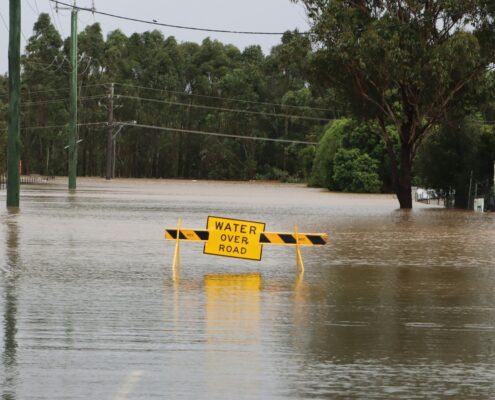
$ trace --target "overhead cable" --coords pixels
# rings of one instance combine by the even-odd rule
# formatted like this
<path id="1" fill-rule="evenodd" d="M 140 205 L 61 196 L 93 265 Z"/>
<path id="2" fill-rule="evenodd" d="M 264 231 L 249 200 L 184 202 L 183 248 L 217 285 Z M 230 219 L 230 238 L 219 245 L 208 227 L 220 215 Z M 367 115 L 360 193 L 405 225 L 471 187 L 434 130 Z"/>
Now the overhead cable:
<path id="1" fill-rule="evenodd" d="M 2 13 L 0 11 L 0 18 L 2 21 L 5 28 L 7 32 L 8 34 L 9 32 L 9 27 L 5 19 L 4 18 Z"/>
<path id="2" fill-rule="evenodd" d="M 137 96 L 117 95 L 118 98 L 135 100 L 166 104 L 175 105 L 186 107 L 197 108 L 229 112 L 243 113 L 247 114 L 258 115 L 286 118 L 292 118 L 308 120 L 320 121 L 324 121 L 328 122 L 333 120 L 333 119 L 317 117 L 306 116 L 276 113 L 257 111 L 219 107 L 202 105 L 196 104 L 184 103 L 172 101 L 147 98 L 142 98 Z"/>
<path id="3" fill-rule="evenodd" d="M 135 127 L 164 131 L 171 132 L 184 133 L 199 134 L 197 135 L 211 136 L 241 139 L 245 140 L 264 141 L 284 143 L 292 144 L 315 145 L 319 142 L 304 141 L 284 139 L 268 138 L 253 136 L 248 136 L 232 134 L 226 134 L 222 133 L 201 131 L 195 130 L 164 127 L 135 123 L 120 122 L 115 122 L 114 125 L 119 125 Z"/>
<path id="4" fill-rule="evenodd" d="M 39 11 L 38 13 L 30 2 L 29 0 L 26 0 L 26 4 L 27 3 L 29 7 L 35 15 L 39 15 Z"/>
<path id="5" fill-rule="evenodd" d="M 62 24 L 61 25 L 60 20 L 58 17 L 58 12 L 56 13 L 54 12 L 51 3 L 50 6 L 50 10 L 54 24 L 57 24 L 63 37 L 65 37 L 65 35 Z"/>
<path id="6" fill-rule="evenodd" d="M 52 89 L 33 91 L 29 91 L 25 92 L 26 94 L 30 96 L 34 94 L 44 93 L 55 92 L 66 92 L 70 91 L 70 88 L 60 88 L 58 89 Z M 81 85 L 79 89 L 83 89 L 92 87 L 109 86 L 106 84 L 89 84 L 87 85 Z M 4 92 L 0 94 L 0 96 L 7 97 L 8 97 L 8 93 Z M 25 90 L 24 86 L 21 90 Z"/>
<path id="7" fill-rule="evenodd" d="M 64 128 L 68 127 L 68 122 L 67 124 L 59 125 L 39 126 L 21 127 L 22 130 L 32 130 L 49 129 L 53 129 Z M 105 122 L 92 122 L 88 123 L 78 123 L 77 126 L 95 126 L 100 125 L 105 126 L 108 124 Z"/>
<path id="8" fill-rule="evenodd" d="M 3 24 L 5 27 L 8 33 L 10 32 L 9 27 L 6 22 L 4 18 L 2 13 L 0 13 L 0 17 L 2 20 Z M 27 42 L 28 41 L 25 35 L 23 30 L 21 28 L 21 34 L 25 42 Z"/>
<path id="9" fill-rule="evenodd" d="M 107 12 L 103 12 L 92 8 L 81 7 L 71 4 L 56 0 L 50 0 L 51 2 L 72 8 L 76 10 L 90 12 L 90 13 L 102 15 L 114 18 L 153 25 L 179 29 L 218 33 L 236 34 L 255 35 L 282 35 L 286 32 L 274 32 L 252 31 L 245 31 L 231 30 L 219 29 L 203 28 L 179 25 L 164 23 L 159 22 L 155 20 L 146 20 L 130 17 L 123 16 Z M 308 35 L 310 32 L 300 32 L 294 31 L 293 33 L 301 35 Z"/>
<path id="10" fill-rule="evenodd" d="M 252 100 L 237 99 L 233 98 L 229 98 L 218 96 L 199 94 L 188 93 L 184 92 L 164 89 L 151 88 L 147 87 L 129 84 L 119 83 L 115 83 L 115 85 L 140 89 L 159 92 L 169 93 L 193 97 L 215 99 L 232 102 L 237 102 L 251 104 L 257 104 L 280 107 L 291 108 L 332 112 L 332 110 L 325 108 L 305 106 L 295 105 L 289 105 L 277 103 L 256 101 Z M 330 101 L 340 104 L 344 104 L 343 103 L 333 100 Z"/>
<path id="11" fill-rule="evenodd" d="M 50 104 L 66 102 L 70 100 L 69 98 L 59 98 L 57 99 L 46 100 L 34 101 L 20 103 L 23 105 L 26 106 L 38 105 L 43 104 Z M 84 96 L 78 97 L 78 101 L 80 100 L 84 100 L 101 99 L 105 98 L 105 95 L 97 95 L 95 96 Z"/>

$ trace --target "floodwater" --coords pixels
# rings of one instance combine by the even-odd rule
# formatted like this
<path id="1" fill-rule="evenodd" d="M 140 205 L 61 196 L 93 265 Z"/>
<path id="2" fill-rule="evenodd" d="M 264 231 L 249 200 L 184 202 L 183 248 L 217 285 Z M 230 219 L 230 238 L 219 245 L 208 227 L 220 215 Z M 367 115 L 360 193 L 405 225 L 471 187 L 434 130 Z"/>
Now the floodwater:
<path id="1" fill-rule="evenodd" d="M 336 194 L 297 185 L 205 182 L 79 179 L 77 194 L 68 194 L 64 180 L 37 186 L 22 186 L 20 212 L 8 212 L 0 206 L 0 394 L 3 400 L 26 399 L 280 399 L 495 399 L 495 213 L 476 213 L 419 205 L 411 212 L 400 211 L 394 196 Z M 262 262 L 203 255 L 201 243 L 181 242 L 180 267 L 173 282 L 172 262 L 174 243 L 163 240 L 163 228 L 176 226 L 180 216 L 184 228 L 205 228 L 208 215 L 265 222 L 267 231 L 291 231 L 296 223 L 300 232 L 328 232 L 329 245 L 302 249 L 306 274 L 297 274 L 294 247 L 264 246 Z M 5 191 L 1 191 L 0 202 L 5 205 Z"/>

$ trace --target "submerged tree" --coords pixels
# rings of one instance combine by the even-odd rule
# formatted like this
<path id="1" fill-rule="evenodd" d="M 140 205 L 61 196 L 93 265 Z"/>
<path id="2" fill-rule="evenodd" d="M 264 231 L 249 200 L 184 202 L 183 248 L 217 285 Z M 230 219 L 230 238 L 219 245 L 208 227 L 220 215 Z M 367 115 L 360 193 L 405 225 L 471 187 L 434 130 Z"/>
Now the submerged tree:
<path id="1" fill-rule="evenodd" d="M 452 115 L 440 128 L 436 133 L 428 137 L 421 146 L 416 163 L 416 171 L 421 183 L 427 186 L 454 198 L 455 208 L 468 208 L 471 194 L 469 191 L 470 181 L 481 184 L 485 191 L 493 178 L 493 162 L 495 155 L 495 132 L 492 126 L 483 124 L 481 118 L 472 116 L 467 118 L 461 116 Z"/>
<path id="2" fill-rule="evenodd" d="M 317 50 L 313 62 L 314 71 L 319 83 L 335 89 L 349 101 L 355 115 L 366 120 L 376 120 L 378 131 L 386 146 L 391 165 L 393 184 L 401 208 L 412 208 L 411 192 L 412 164 L 419 146 L 422 141 L 451 108 L 463 108 L 473 97 L 476 92 L 477 82 L 494 60 L 495 30 L 493 26 L 493 1 L 485 0 L 428 1 L 422 0 L 298 0 L 303 3 L 313 24 L 312 33 Z M 399 134 L 400 146 L 398 151 L 389 132 L 392 125 Z"/>

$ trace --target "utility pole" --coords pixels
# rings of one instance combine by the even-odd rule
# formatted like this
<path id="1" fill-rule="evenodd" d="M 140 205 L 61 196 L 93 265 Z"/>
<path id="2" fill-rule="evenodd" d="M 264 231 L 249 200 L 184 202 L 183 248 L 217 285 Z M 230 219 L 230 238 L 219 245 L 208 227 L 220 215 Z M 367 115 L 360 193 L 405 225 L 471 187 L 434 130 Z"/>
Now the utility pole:
<path id="1" fill-rule="evenodd" d="M 138 122 L 134 120 L 132 121 L 124 122 L 120 122 L 114 123 L 114 126 L 118 126 L 116 131 L 112 136 L 112 147 L 113 151 L 112 158 L 112 172 L 111 177 L 115 179 L 115 175 L 116 153 L 116 146 L 117 138 L 119 134 L 125 126 L 134 125 Z M 120 107 L 122 106 L 118 106 L 116 108 Z"/>
<path id="2" fill-rule="evenodd" d="M 8 153 L 7 166 L 8 170 L 7 183 L 7 207 L 19 207 L 20 191 L 20 89 L 21 85 L 20 72 L 20 42 L 21 20 L 21 0 L 10 0 L 10 18 L 9 41 L 9 113 L 8 136 Z"/>
<path id="3" fill-rule="evenodd" d="M 77 31 L 77 12 L 76 8 L 72 8 L 71 15 L 71 27 L 70 50 L 71 67 L 70 88 L 70 110 L 69 133 L 69 163 L 68 167 L 69 183 L 69 190 L 76 189 L 77 165 L 77 85 L 78 62 L 77 58 L 78 54 Z"/>
<path id="4" fill-rule="evenodd" d="M 107 115 L 107 122 L 108 126 L 107 137 L 106 165 L 106 180 L 112 179 L 113 163 L 113 131 L 114 123 L 113 125 L 114 112 L 114 83 L 111 83 L 109 90 L 108 98 Z"/>

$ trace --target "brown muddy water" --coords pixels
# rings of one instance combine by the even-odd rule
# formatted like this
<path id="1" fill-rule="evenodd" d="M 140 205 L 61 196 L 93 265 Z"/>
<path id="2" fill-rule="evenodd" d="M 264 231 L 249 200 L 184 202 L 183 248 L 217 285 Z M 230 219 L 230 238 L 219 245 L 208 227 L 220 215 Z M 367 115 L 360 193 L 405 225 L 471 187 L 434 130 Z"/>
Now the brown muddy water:
<path id="1" fill-rule="evenodd" d="M 495 399 L 495 214 L 454 211 L 416 204 L 413 212 L 400 212 L 394 196 L 336 194 L 297 185 L 174 181 L 112 181 L 79 179 L 77 194 L 68 194 L 63 179 L 47 185 L 22 187 L 20 212 L 13 213 L 0 206 L 0 395 L 5 399 L 426 399 Z M 173 283 L 171 267 L 174 244 L 163 240 L 163 228 L 174 227 L 181 216 L 185 228 L 204 228 L 209 215 L 265 222 L 269 231 L 290 231 L 296 222 L 302 232 L 328 232 L 331 242 L 325 247 L 304 248 L 305 276 L 296 275 L 294 248 L 265 246 L 261 262 L 203 255 L 200 243 L 182 243 L 180 279 Z M 5 191 L 0 192 L 0 202 L 5 205 Z"/>

